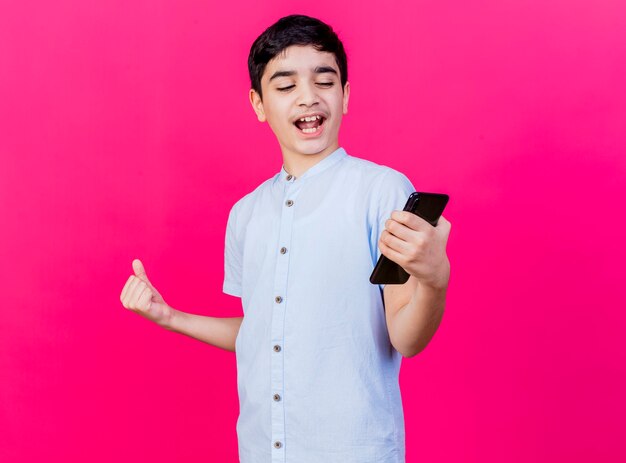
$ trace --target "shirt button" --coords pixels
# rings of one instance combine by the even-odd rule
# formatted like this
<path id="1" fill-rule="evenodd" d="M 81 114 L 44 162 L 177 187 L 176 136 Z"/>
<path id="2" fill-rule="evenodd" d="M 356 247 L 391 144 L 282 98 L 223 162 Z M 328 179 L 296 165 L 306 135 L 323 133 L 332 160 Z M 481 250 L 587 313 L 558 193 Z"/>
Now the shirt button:
<path id="1" fill-rule="evenodd" d="M 273 349 L 276 352 L 280 352 L 281 350 L 281 346 L 279 345 L 275 345 L 274 344 Z"/>
<path id="2" fill-rule="evenodd" d="M 294 177 L 291 175 L 287 175 L 286 179 L 288 180 L 288 181 L 292 179 Z"/>
<path id="3" fill-rule="evenodd" d="M 278 449 L 282 447 L 282 443 L 280 441 L 276 441 L 275 443 L 274 441 L 274 446 L 277 450 Z"/>
<path id="4" fill-rule="evenodd" d="M 286 247 L 282 247 L 280 250 L 281 255 L 282 254 L 285 254 L 287 252 L 287 248 Z"/>
<path id="5" fill-rule="evenodd" d="M 276 296 L 275 301 L 277 303 L 281 303 L 282 301 L 282 297 L 280 296 Z"/>
<path id="6" fill-rule="evenodd" d="M 293 205 L 293 201 L 291 200 L 287 200 L 285 203 L 287 207 L 291 207 Z"/>
<path id="7" fill-rule="evenodd" d="M 273 397 L 274 401 L 280 401 L 281 397 L 279 394 L 274 394 Z"/>

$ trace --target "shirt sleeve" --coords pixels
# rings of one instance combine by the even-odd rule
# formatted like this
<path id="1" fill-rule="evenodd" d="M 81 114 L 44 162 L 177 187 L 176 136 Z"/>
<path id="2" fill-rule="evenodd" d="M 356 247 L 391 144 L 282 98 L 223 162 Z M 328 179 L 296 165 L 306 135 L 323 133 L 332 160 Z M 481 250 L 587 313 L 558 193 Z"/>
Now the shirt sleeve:
<path id="1" fill-rule="evenodd" d="M 373 188 L 371 201 L 372 215 L 370 239 L 371 252 L 374 267 L 381 254 L 378 242 L 382 233 L 385 228 L 385 222 L 390 218 L 391 214 L 394 210 L 403 210 L 408 198 L 415 190 L 413 185 L 409 179 L 402 173 L 391 168 L 383 174 L 381 179 L 377 182 Z M 386 285 L 378 285 L 382 289 Z"/>
<path id="2" fill-rule="evenodd" d="M 242 279 L 243 251 L 242 244 L 239 242 L 237 228 L 237 203 L 231 209 L 229 215 L 226 229 L 224 259 L 224 273 L 223 292 L 237 297 L 241 297 Z"/>

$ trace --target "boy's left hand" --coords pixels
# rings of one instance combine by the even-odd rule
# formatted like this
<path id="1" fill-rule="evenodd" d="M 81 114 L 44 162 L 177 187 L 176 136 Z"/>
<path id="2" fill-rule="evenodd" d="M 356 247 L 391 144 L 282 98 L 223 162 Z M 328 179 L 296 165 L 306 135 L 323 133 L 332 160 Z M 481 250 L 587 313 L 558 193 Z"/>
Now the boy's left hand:
<path id="1" fill-rule="evenodd" d="M 440 289 L 445 289 L 448 285 L 450 266 L 446 251 L 446 246 L 451 227 L 451 223 L 442 215 L 439 219 L 436 227 L 434 227 L 424 219 L 410 212 L 397 210 L 392 212 L 390 219 L 385 222 L 385 228 L 379 240 L 379 247 L 383 255 L 400 265 L 406 272 L 418 279 L 419 283 Z"/>

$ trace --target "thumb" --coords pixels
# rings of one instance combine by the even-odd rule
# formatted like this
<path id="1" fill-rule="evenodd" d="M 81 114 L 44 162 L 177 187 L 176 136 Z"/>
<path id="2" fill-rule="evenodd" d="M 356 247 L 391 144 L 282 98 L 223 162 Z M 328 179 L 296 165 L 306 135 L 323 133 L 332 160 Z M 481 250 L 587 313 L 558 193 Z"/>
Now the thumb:
<path id="1" fill-rule="evenodd" d="M 139 278 L 152 286 L 149 281 L 142 263 L 139 259 L 134 259 L 132 262 L 133 269 L 136 276 Z"/>

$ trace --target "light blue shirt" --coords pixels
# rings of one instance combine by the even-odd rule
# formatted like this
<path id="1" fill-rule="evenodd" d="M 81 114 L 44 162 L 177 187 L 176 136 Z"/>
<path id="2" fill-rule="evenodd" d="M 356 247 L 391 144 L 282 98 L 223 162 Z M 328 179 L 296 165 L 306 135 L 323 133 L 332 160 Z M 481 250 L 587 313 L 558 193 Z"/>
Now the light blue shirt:
<path id="1" fill-rule="evenodd" d="M 223 292 L 242 298 L 244 318 L 236 339 L 237 382 L 240 406 L 237 428 L 240 463 L 405 463 L 404 418 L 399 383 L 399 373 L 402 356 L 391 345 L 385 319 L 382 286 L 370 284 L 369 277 L 380 254 L 378 241 L 392 210 L 402 210 L 414 187 L 405 175 L 391 168 L 349 155 L 340 147 L 296 179 L 283 169 L 237 202 L 229 213 L 225 243 L 225 274 Z"/>

